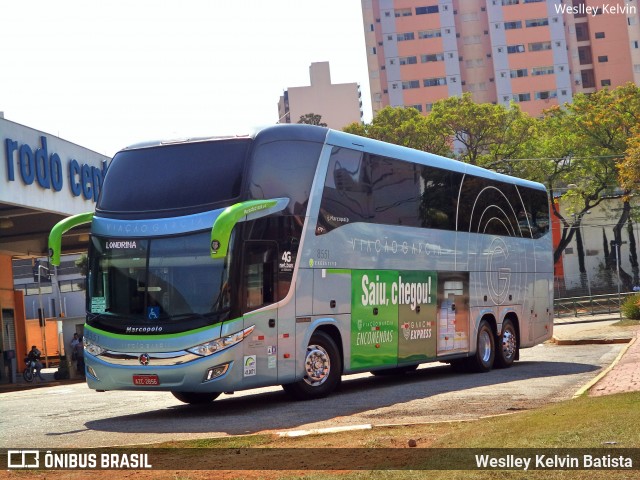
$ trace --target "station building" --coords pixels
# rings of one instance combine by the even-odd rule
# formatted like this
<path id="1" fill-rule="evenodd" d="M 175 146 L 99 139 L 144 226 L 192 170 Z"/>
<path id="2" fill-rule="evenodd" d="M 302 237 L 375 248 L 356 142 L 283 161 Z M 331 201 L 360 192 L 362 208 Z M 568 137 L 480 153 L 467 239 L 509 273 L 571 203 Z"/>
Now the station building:
<path id="1" fill-rule="evenodd" d="M 49 280 L 54 268 L 48 265 L 48 233 L 57 222 L 70 215 L 93 211 L 110 158 L 50 134 L 9 121 L 0 113 L 0 350 L 0 382 L 5 381 L 11 359 L 15 359 L 18 371 L 22 369 L 22 360 L 27 352 L 27 343 L 34 344 L 49 357 L 57 357 L 64 354 L 63 320 L 65 312 L 67 290 L 58 282 Z M 86 252 L 89 238 L 89 226 L 71 230 L 63 239 L 63 252 Z M 18 288 L 14 286 L 14 265 L 25 265 L 34 276 L 30 282 L 32 291 L 35 285 L 38 290 L 27 308 L 24 296 L 30 293 L 28 287 Z M 42 323 L 35 317 L 31 303 L 41 309 L 45 319 Z"/>

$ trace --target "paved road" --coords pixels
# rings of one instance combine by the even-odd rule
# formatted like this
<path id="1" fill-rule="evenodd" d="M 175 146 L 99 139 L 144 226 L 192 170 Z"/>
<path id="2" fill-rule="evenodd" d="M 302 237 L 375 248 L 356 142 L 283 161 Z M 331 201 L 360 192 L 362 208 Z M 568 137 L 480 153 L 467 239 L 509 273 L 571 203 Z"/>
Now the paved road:
<path id="1" fill-rule="evenodd" d="M 154 443 L 169 440 L 203 438 L 255 433 L 366 424 L 387 424 L 468 419 L 532 408 L 548 403 L 569 398 L 613 361 L 623 347 L 619 344 L 565 346 L 545 344 L 521 351 L 521 360 L 510 369 L 493 371 L 487 374 L 455 374 L 444 364 L 435 364 L 420 369 L 413 374 L 398 378 L 373 377 L 367 374 L 345 377 L 340 391 L 323 400 L 293 403 L 278 387 L 224 395 L 208 406 L 193 407 L 181 404 L 168 393 L 128 392 L 95 393 L 82 383 L 4 393 L 0 394 L 0 448 L 30 447 L 39 448 L 105 446 Z"/>

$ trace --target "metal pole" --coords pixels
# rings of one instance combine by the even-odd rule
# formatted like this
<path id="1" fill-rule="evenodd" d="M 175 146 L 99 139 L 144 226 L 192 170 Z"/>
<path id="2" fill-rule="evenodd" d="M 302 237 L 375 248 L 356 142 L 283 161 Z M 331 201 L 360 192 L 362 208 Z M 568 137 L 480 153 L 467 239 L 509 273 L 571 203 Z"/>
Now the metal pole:
<path id="1" fill-rule="evenodd" d="M 66 316 L 65 308 L 64 310 L 63 306 L 61 293 L 59 281 L 58 277 L 57 266 L 54 265 L 54 273 L 56 288 L 57 288 L 59 308 L 58 333 L 58 344 L 60 359 L 64 355 L 66 355 L 63 333 L 63 320 Z M 52 280 L 52 285 L 54 283 Z"/>
<path id="2" fill-rule="evenodd" d="M 46 368 L 49 368 L 49 363 L 47 350 L 46 337 L 46 316 L 44 311 L 42 302 L 41 285 L 41 268 L 45 268 L 38 264 L 38 274 L 39 306 L 42 316 L 43 320 L 43 324 L 41 328 L 43 340 L 43 347 L 45 358 L 45 364 Z"/>
<path id="3" fill-rule="evenodd" d="M 619 314 L 619 318 L 622 319 L 621 296 L 620 273 L 620 250 L 621 246 L 619 242 L 616 242 L 616 251 L 617 273 L 617 280 L 618 296 Z"/>

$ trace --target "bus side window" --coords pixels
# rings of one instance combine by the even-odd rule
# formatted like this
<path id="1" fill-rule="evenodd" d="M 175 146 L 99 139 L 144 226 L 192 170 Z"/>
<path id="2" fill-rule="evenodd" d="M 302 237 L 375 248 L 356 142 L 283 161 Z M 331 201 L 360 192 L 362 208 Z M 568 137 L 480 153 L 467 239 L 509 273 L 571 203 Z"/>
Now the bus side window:
<path id="1" fill-rule="evenodd" d="M 253 241 L 247 241 L 244 247 L 243 286 L 244 308 L 244 312 L 248 312 L 277 301 L 277 245 L 275 242 Z"/>

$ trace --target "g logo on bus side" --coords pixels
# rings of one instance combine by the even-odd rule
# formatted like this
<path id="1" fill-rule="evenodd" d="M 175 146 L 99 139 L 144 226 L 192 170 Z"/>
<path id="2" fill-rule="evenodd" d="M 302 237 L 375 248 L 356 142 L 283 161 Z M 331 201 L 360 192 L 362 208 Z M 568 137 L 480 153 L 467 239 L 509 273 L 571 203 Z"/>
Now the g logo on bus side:
<path id="1" fill-rule="evenodd" d="M 487 263 L 487 282 L 490 295 L 494 303 L 499 305 L 504 303 L 507 297 L 509 291 L 511 278 L 511 269 L 508 265 L 508 261 L 509 253 L 507 245 L 502 238 L 495 237 L 492 242 L 489 249 L 489 253 Z"/>

